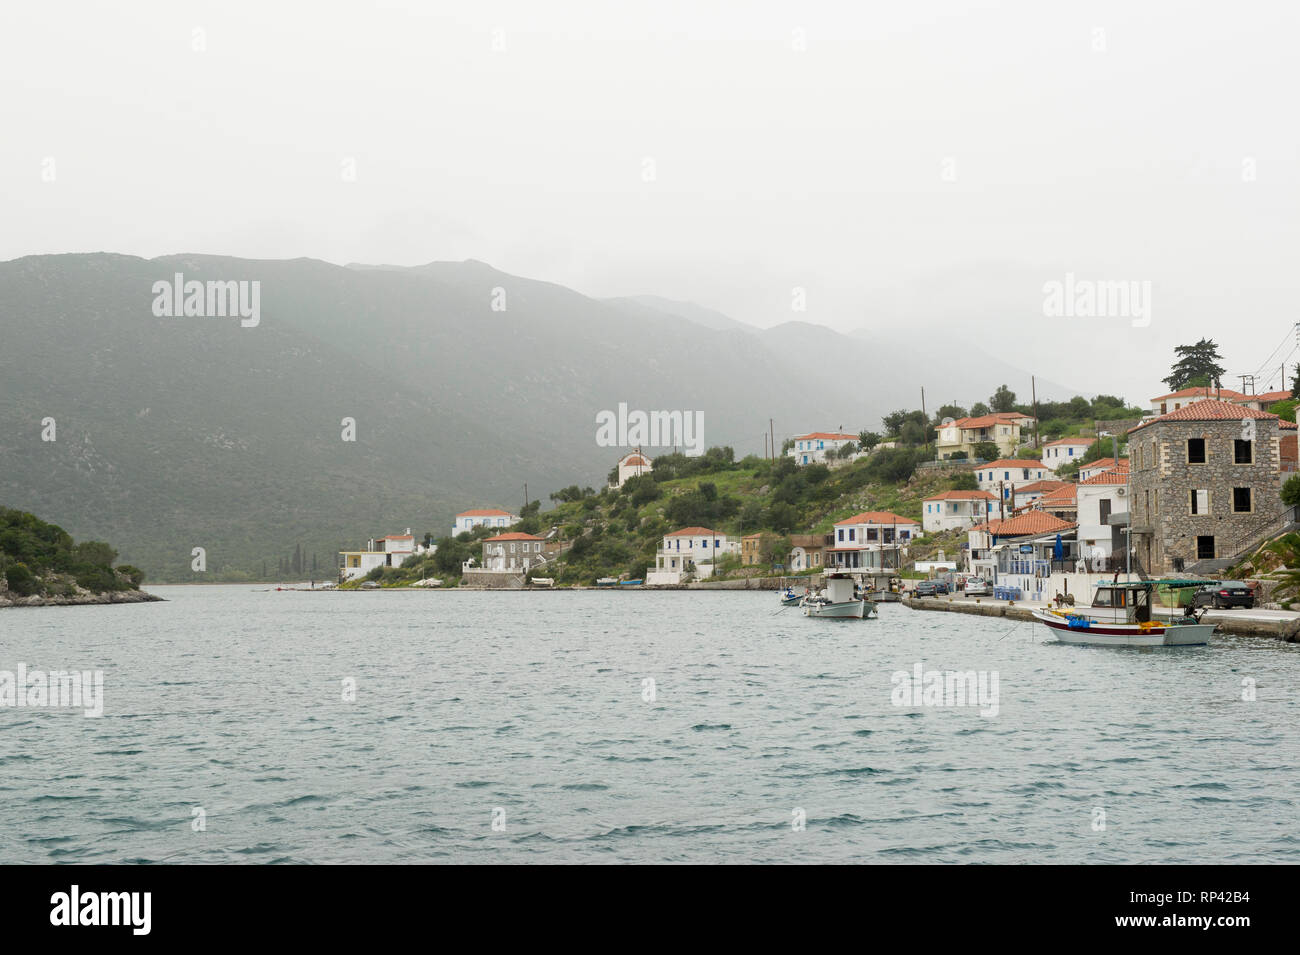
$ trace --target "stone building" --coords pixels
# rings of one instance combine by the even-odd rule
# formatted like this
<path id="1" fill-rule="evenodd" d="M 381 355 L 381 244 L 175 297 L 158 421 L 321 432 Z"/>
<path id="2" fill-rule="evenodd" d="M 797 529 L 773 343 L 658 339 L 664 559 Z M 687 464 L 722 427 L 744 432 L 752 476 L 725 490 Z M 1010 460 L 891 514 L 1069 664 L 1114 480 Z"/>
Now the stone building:
<path id="1" fill-rule="evenodd" d="M 1189 570 L 1217 570 L 1238 556 L 1242 550 L 1276 525 L 1285 512 L 1279 496 L 1280 448 L 1278 416 L 1225 401 L 1209 399 L 1197 401 L 1139 424 L 1129 432 L 1130 480 L 1128 513 L 1111 514 L 1111 522 L 1123 524 L 1131 517 L 1134 557 L 1151 575 Z"/>

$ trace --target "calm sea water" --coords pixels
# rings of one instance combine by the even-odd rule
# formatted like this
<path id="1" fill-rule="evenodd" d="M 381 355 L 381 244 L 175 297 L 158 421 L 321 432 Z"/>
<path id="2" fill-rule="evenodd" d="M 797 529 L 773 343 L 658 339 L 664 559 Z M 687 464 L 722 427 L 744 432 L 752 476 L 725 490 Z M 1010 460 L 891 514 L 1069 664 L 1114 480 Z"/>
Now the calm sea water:
<path id="1" fill-rule="evenodd" d="M 1119 650 L 1057 646 L 1038 625 L 883 606 L 878 621 L 810 621 L 758 593 L 291 593 L 226 587 L 157 587 L 166 604 L 0 611 L 0 668 L 103 669 L 106 715 L 90 720 L 77 711 L 0 708 L 0 862 L 1091 862 L 1300 862 L 1300 707 L 1297 703 L 1300 647 L 1262 639 L 1218 637 L 1210 648 Z M 895 706 L 891 676 L 919 664 L 926 670 L 997 671 L 999 713 L 983 717 L 978 707 Z M 1254 680 L 1256 700 L 1242 700 L 1245 679 Z M 348 678 L 356 682 L 355 702 L 342 699 Z M 194 832 L 195 808 L 202 808 L 205 831 Z"/>

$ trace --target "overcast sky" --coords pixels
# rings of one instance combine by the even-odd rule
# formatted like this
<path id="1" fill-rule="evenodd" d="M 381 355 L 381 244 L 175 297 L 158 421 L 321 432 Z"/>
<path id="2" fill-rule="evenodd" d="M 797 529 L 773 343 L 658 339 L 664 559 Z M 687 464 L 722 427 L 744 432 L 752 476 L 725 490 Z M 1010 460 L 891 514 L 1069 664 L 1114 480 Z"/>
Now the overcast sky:
<path id="1" fill-rule="evenodd" d="M 405 264 L 472 258 L 599 296 L 649 293 L 695 301 L 760 327 L 801 319 L 841 329 L 914 330 L 919 350 L 977 343 L 1046 378 L 1139 399 L 1159 392 L 1176 344 L 1208 335 L 1222 344 L 1230 375 L 1257 371 L 1283 341 L 1261 386 L 1278 384 L 1277 366 L 1295 342 L 1300 231 L 1295 94 L 1300 90 L 1300 4 L 1276 2 L 883 3 L 531 2 L 487 3 L 6 3 L 0 13 L 0 79 L 5 95 L 0 170 L 0 260 L 36 253 L 107 250 L 148 256 L 184 252 Z M 1150 318 L 1046 316 L 1045 282 L 1076 279 L 1151 283 Z"/>

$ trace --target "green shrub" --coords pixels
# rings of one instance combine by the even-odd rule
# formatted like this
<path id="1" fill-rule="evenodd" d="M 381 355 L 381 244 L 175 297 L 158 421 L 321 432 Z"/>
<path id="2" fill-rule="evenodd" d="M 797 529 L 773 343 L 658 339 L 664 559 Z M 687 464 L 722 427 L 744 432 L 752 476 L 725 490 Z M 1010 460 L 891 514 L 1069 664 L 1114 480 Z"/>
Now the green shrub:
<path id="1" fill-rule="evenodd" d="M 41 580 L 35 576 L 23 562 L 18 562 L 8 566 L 5 572 L 8 585 L 10 591 L 20 596 L 30 596 L 41 595 L 44 591 Z"/>

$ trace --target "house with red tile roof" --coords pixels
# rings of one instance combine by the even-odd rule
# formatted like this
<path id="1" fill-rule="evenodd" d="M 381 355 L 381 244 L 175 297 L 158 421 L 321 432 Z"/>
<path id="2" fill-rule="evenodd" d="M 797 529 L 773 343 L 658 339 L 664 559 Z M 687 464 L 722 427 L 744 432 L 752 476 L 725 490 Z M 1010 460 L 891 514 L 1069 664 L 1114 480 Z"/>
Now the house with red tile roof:
<path id="1" fill-rule="evenodd" d="M 833 526 L 833 543 L 826 555 L 826 565 L 852 570 L 865 570 L 900 567 L 906 558 L 907 546 L 921 534 L 921 525 L 911 519 L 886 511 L 866 511 L 836 522 Z"/>
<path id="2" fill-rule="evenodd" d="M 1249 396 L 1229 388 L 1216 388 L 1212 386 L 1193 386 L 1169 393 L 1150 398 L 1150 416 L 1164 415 L 1200 401 L 1209 399 L 1230 402 L 1249 398 Z"/>
<path id="3" fill-rule="evenodd" d="M 1030 504 L 1030 508 L 1048 513 L 1068 522 L 1074 522 L 1077 518 L 1077 485 L 1067 483 L 1056 489 L 1045 493 Z"/>
<path id="4" fill-rule="evenodd" d="M 1043 576 L 1056 566 L 1070 565 L 1074 559 L 1076 524 L 1042 511 L 1031 508 L 1012 517 L 990 520 L 971 529 L 968 533 L 967 571 L 994 580 L 1004 575 Z M 1056 538 L 1061 537 L 1062 564 L 1055 559 Z"/>
<path id="5" fill-rule="evenodd" d="M 1117 460 L 1111 456 L 1092 461 L 1086 465 L 1081 465 L 1078 470 L 1077 477 L 1081 483 L 1105 472 L 1115 470 L 1128 470 L 1130 463 L 1130 458 L 1121 458 Z"/>
<path id="6" fill-rule="evenodd" d="M 498 509 L 473 509 L 457 514 L 455 518 L 452 532 L 453 536 L 480 526 L 507 528 L 518 522 L 520 517 L 504 510 Z"/>
<path id="7" fill-rule="evenodd" d="M 994 412 L 985 415 L 949 420 L 935 426 L 938 459 L 949 459 L 959 455 L 975 461 L 975 445 L 990 441 L 997 446 L 999 455 L 1013 455 L 1021 443 L 1022 433 L 1034 425 L 1035 419 L 1031 416 L 1016 412 Z"/>
<path id="8" fill-rule="evenodd" d="M 1046 494 L 1069 485 L 1069 482 L 1054 480 L 1041 480 L 1015 486 L 1012 502 L 1014 509 L 1018 510 L 1034 502 Z"/>
<path id="9" fill-rule="evenodd" d="M 827 458 L 833 454 L 838 454 L 843 447 L 851 443 L 856 444 L 859 439 L 859 435 L 838 432 L 816 432 L 795 436 L 793 447 L 787 452 L 800 466 L 816 463 L 826 463 Z"/>
<path id="10" fill-rule="evenodd" d="M 1207 399 L 1142 422 L 1129 431 L 1131 504 L 1135 558 L 1149 573 L 1201 573 L 1224 569 L 1286 521 L 1290 510 L 1282 505 L 1278 492 L 1282 477 L 1281 442 L 1283 433 L 1278 416 L 1233 402 Z"/>
<path id="11" fill-rule="evenodd" d="M 1292 399 L 1291 390 L 1275 390 L 1266 392 L 1249 394 L 1237 399 L 1233 399 L 1234 403 L 1242 405 L 1260 411 L 1268 411 L 1269 407 L 1275 403 Z"/>
<path id="12" fill-rule="evenodd" d="M 703 526 L 691 526 L 674 531 L 664 536 L 661 547 L 657 549 L 655 567 L 647 569 L 645 581 L 646 585 L 673 585 L 681 583 L 691 576 L 703 579 L 713 575 L 717 559 L 731 553 L 740 554 L 741 542 L 729 538 L 727 534 Z"/>
<path id="13" fill-rule="evenodd" d="M 1126 466 L 1102 471 L 1080 481 L 1077 487 L 1077 537 L 1080 555 L 1086 559 L 1090 570 L 1101 571 L 1115 568 L 1107 563 L 1113 554 L 1123 558 L 1125 531 L 1127 524 L 1129 471 Z"/>
<path id="14" fill-rule="evenodd" d="M 966 528 L 987 520 L 995 513 L 998 505 L 997 498 L 990 492 L 978 490 L 952 490 L 939 493 L 926 498 L 922 504 L 922 528 L 927 533 L 953 529 Z"/>

